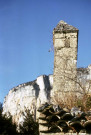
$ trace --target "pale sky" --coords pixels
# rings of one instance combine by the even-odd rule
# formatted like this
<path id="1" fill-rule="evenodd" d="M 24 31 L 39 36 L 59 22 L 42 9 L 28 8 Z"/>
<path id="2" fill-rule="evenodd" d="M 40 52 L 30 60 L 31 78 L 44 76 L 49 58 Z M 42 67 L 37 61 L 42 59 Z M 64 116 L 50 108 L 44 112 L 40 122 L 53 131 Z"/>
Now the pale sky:
<path id="1" fill-rule="evenodd" d="M 48 75 L 53 73 L 54 56 L 54 52 L 50 52 L 49 54 L 48 50 L 52 47 L 53 47 L 52 38 L 52 32 L 60 20 L 63 20 L 69 24 L 79 29 L 78 46 L 78 61 L 77 66 L 80 67 L 87 67 L 90 63 L 91 65 L 91 0 L 0 0 L 0 102 L 3 102 L 4 97 L 8 94 L 9 90 L 14 87 L 22 83 L 34 80 L 35 79 L 39 76 L 44 74 Z"/>

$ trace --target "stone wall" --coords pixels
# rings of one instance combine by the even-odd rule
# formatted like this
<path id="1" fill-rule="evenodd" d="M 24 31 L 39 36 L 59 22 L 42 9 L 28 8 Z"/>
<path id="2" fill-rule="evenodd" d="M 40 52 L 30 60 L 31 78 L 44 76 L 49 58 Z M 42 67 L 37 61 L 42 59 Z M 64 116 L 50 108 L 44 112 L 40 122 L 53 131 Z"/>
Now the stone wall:
<path id="1" fill-rule="evenodd" d="M 78 34 L 78 30 L 72 26 L 71 26 L 66 23 L 62 21 L 61 20 L 54 30 L 53 33 L 54 50 L 54 67 L 53 82 L 54 80 L 53 85 L 53 90 L 55 95 L 56 93 L 56 96 L 58 92 L 58 96 L 58 97 L 62 98 L 64 94 L 68 92 L 72 92 L 76 91 L 76 86 L 75 81 L 72 80 L 76 80 L 77 73 L 76 69 L 77 69 L 76 65 L 77 61 L 77 46 Z"/>

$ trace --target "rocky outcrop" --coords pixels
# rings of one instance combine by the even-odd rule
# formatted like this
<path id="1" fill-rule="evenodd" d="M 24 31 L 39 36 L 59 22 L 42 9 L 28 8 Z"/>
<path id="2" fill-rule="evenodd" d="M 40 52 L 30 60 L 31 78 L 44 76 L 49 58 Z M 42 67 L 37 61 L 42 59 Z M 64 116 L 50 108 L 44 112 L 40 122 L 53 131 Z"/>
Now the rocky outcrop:
<path id="1" fill-rule="evenodd" d="M 35 80 L 34 81 L 21 84 L 16 87 L 15 87 L 9 91 L 8 95 L 5 97 L 3 105 L 3 114 L 7 114 L 8 116 L 9 112 L 13 117 L 13 120 L 19 124 L 20 123 L 23 121 L 23 117 L 22 112 L 24 112 L 25 109 L 29 109 L 32 114 L 35 114 L 35 120 L 38 115 L 39 115 L 36 110 L 37 110 L 37 108 L 46 102 L 50 102 L 53 91 L 52 89 L 53 85 L 53 75 L 45 76 L 47 75 L 44 75 L 40 76 Z M 78 79 L 80 82 L 80 83 L 84 84 L 83 82 L 85 81 L 86 82 L 85 85 L 87 82 L 91 81 L 91 65 L 86 68 L 78 68 L 77 71 Z M 89 93 L 91 93 L 91 88 L 89 88 Z"/>
<path id="2" fill-rule="evenodd" d="M 77 82 L 77 88 L 81 93 L 85 92 L 89 94 L 90 93 L 91 95 L 91 65 L 90 65 L 86 68 L 78 68 L 77 71 L 77 80 L 78 84 Z"/>
<path id="3" fill-rule="evenodd" d="M 35 80 L 31 82 L 26 82 L 28 83 L 21 84 L 16 87 L 15 87 L 9 91 L 8 95 L 5 97 L 3 107 L 3 114 L 9 115 L 10 113 L 13 117 L 13 121 L 17 123 L 18 124 L 22 122 L 23 121 L 23 117 L 22 112 L 24 112 L 25 109 L 29 109 L 32 114 L 34 114 L 36 120 L 36 111 L 37 107 L 38 107 L 42 104 L 46 102 L 50 102 L 50 94 L 53 84 L 53 79 L 52 75 L 47 76 L 45 75 L 42 76 L 40 76 Z"/>

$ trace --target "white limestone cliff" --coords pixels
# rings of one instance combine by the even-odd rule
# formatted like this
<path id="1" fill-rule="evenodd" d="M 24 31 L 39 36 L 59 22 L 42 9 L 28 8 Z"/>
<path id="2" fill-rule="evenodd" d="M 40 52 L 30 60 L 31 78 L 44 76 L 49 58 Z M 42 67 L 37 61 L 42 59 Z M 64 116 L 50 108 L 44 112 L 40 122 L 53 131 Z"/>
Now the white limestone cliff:
<path id="1" fill-rule="evenodd" d="M 7 114 L 8 116 L 9 112 L 13 117 L 13 121 L 17 123 L 18 124 L 23 122 L 23 117 L 22 112 L 26 111 L 25 110 L 25 109 L 29 109 L 32 114 L 34 114 L 36 120 L 36 116 L 38 119 L 38 112 L 36 111 L 38 107 L 42 104 L 46 102 L 50 102 L 52 94 L 53 80 L 53 75 L 45 76 L 47 75 L 43 75 L 41 76 L 40 76 L 35 80 L 31 82 L 26 82 L 28 83 L 21 84 L 16 87 L 15 87 L 9 91 L 8 95 L 5 97 L 3 105 L 3 114 Z M 78 78 L 82 84 L 82 85 L 85 84 L 87 88 L 89 87 L 89 92 L 91 95 L 91 86 L 90 88 L 91 83 L 87 83 L 87 82 L 91 82 L 91 65 L 86 68 L 78 68 L 77 71 L 78 74 L 77 75 Z"/>
<path id="2" fill-rule="evenodd" d="M 24 112 L 25 109 L 29 109 L 31 113 L 31 114 L 35 114 L 34 116 L 36 117 L 36 109 L 42 104 L 46 102 L 49 102 L 50 100 L 50 94 L 52 87 L 53 83 L 53 79 L 52 75 L 47 76 L 45 75 L 38 77 L 37 79 L 31 82 L 26 83 L 22 84 L 21 84 L 18 86 L 10 90 L 7 96 L 5 97 L 3 107 L 3 114 L 7 114 L 8 116 L 9 112 L 13 117 L 13 121 L 17 123 L 18 124 L 23 121 L 23 117 L 22 112 Z"/>

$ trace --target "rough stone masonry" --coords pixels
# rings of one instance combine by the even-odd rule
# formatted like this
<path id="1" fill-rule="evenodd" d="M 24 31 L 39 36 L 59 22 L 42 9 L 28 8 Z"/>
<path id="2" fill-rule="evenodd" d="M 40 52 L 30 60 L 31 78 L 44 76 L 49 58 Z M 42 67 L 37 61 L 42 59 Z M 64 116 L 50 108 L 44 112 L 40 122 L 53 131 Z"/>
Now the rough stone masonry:
<path id="1" fill-rule="evenodd" d="M 53 31 L 53 36 L 54 52 L 54 67 L 53 84 L 53 93 L 55 97 L 55 94 L 57 98 L 62 98 L 66 93 L 69 94 L 74 92 L 75 90 L 76 92 L 76 85 L 75 81 L 77 76 L 77 65 L 76 67 L 77 61 L 77 49 L 78 33 L 78 29 L 72 26 L 67 24 L 66 22 L 62 21 L 61 20 Z"/>
<path id="2" fill-rule="evenodd" d="M 13 121 L 17 123 L 17 125 L 23 122 L 23 116 L 22 112 L 25 112 L 26 109 L 29 109 L 32 115 L 33 113 L 35 117 L 35 119 L 39 117 L 39 115 L 36 110 L 37 110 L 37 108 L 46 102 L 51 103 L 51 100 L 50 102 L 53 93 L 54 93 L 57 89 L 58 93 L 64 94 L 61 92 L 64 92 L 74 90 L 75 92 L 75 83 L 73 83 L 75 81 L 71 81 L 71 78 L 74 79 L 76 78 L 76 71 L 77 69 L 77 78 L 80 82 L 82 87 L 83 86 L 86 87 L 87 93 L 88 91 L 91 95 L 91 86 L 89 82 L 91 82 L 91 65 L 90 65 L 86 68 L 80 68 L 76 69 L 77 52 L 77 40 L 78 30 L 62 21 L 61 21 L 54 30 L 53 34 L 54 40 L 54 48 L 55 52 L 54 63 L 54 75 L 50 75 L 48 76 L 44 75 L 40 76 L 35 80 L 31 82 L 27 82 L 19 85 L 11 89 L 6 97 L 5 97 L 3 105 L 3 114 L 5 114 L 8 116 L 9 112 L 12 115 L 13 119 Z M 67 74 L 69 78 L 66 78 Z M 65 78 L 62 80 L 63 76 Z M 53 82 L 53 78 L 54 80 L 54 85 Z M 79 88 L 78 86 L 78 90 L 80 91 Z M 72 86 L 68 86 L 71 85 L 72 84 Z M 66 66 L 65 64 L 66 61 Z M 65 83 L 65 87 L 64 85 Z"/>

